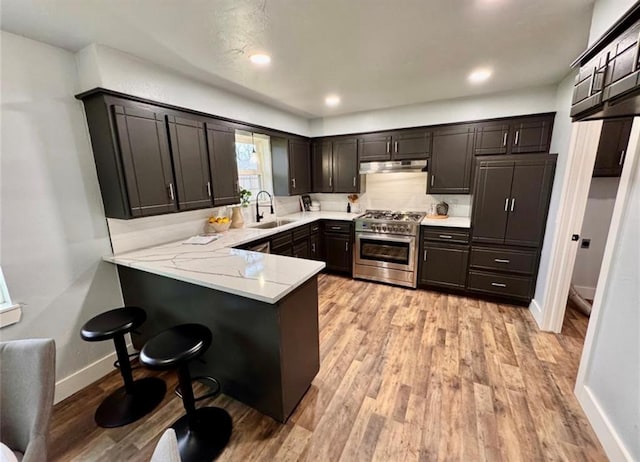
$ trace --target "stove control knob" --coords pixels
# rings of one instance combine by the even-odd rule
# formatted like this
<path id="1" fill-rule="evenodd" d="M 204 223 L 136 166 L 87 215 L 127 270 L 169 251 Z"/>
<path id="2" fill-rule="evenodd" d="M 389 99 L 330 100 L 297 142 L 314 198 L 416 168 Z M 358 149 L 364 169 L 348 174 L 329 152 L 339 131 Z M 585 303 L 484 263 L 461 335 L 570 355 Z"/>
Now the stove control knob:
<path id="1" fill-rule="evenodd" d="M 398 227 L 396 226 L 394 226 L 391 228 L 393 232 L 398 232 Z"/>
<path id="2" fill-rule="evenodd" d="M 387 228 L 385 225 L 382 225 L 382 231 L 385 232 L 386 232 Z"/>

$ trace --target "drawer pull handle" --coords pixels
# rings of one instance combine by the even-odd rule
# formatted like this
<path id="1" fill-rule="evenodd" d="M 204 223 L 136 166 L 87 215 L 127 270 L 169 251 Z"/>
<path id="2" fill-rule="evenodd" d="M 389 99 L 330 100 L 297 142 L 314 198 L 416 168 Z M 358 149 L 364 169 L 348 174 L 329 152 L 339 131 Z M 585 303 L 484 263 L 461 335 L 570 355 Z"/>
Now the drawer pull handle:
<path id="1" fill-rule="evenodd" d="M 341 230 L 341 227 L 337 226 L 331 226 L 331 229 L 334 230 Z"/>
<path id="2" fill-rule="evenodd" d="M 454 237 L 450 235 L 439 235 L 440 238 L 445 239 L 451 239 Z"/>
<path id="3" fill-rule="evenodd" d="M 494 262 L 499 263 L 503 263 L 507 264 L 510 263 L 510 260 L 506 259 L 496 259 L 498 258 L 494 259 Z"/>
<path id="4" fill-rule="evenodd" d="M 507 286 L 506 284 L 493 282 L 490 284 L 495 287 L 497 287 L 506 288 Z"/>

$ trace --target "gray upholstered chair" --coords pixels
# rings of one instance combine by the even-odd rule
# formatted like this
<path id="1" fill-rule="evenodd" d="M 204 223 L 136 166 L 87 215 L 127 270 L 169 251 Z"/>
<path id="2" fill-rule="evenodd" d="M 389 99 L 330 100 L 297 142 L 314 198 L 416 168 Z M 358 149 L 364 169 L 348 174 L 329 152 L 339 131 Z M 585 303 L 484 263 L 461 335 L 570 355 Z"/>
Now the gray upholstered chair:
<path id="1" fill-rule="evenodd" d="M 172 428 L 168 428 L 162 435 L 152 455 L 150 462 L 181 462 L 180 454 L 179 454 L 177 437 L 175 432 Z"/>
<path id="2" fill-rule="evenodd" d="M 47 437 L 53 404 L 55 381 L 55 345 L 53 339 L 29 339 L 4 342 L 0 342 L 0 440 L 13 451 L 21 462 L 41 462 L 47 460 Z"/>

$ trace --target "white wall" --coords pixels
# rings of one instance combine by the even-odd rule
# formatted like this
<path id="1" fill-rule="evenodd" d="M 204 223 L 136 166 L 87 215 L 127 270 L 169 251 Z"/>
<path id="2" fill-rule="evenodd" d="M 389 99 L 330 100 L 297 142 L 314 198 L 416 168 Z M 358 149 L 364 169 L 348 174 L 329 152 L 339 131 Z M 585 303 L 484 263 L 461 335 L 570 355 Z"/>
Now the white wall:
<path id="1" fill-rule="evenodd" d="M 640 156 L 636 149 L 633 159 L 627 158 L 620 184 L 620 190 L 626 190 L 625 175 L 629 177 L 630 191 L 626 204 L 616 204 L 613 221 L 620 215 L 620 224 L 616 238 L 606 245 L 604 265 L 609 265 L 598 282 L 598 289 L 588 330 L 576 388 L 576 392 L 609 456 L 613 460 L 640 461 L 640 249 L 638 238 L 640 234 Z M 635 126 L 629 146 L 637 146 L 640 132 Z M 638 124 L 640 119 L 636 118 L 634 124 Z"/>
<path id="2" fill-rule="evenodd" d="M 164 103 L 196 110 L 215 115 L 306 136 L 309 136 L 309 123 L 307 119 L 230 93 L 181 75 L 171 70 L 105 46 L 93 44 L 76 53 L 80 92 L 100 87 Z"/>
<path id="3" fill-rule="evenodd" d="M 572 128 L 572 123 L 569 115 L 572 97 L 575 72 L 571 72 L 562 81 L 557 88 L 555 98 L 555 109 L 556 113 L 550 151 L 558 154 L 546 228 L 540 260 L 539 269 L 535 292 L 530 308 L 537 321 L 541 325 L 545 310 L 551 309 L 542 305 L 547 292 L 552 254 L 559 220 L 558 211 L 566 181 L 567 171 L 567 160 Z"/>
<path id="4" fill-rule="evenodd" d="M 37 337 L 53 337 L 57 346 L 57 380 L 62 379 L 110 353 L 114 347 L 107 342 L 89 344 L 80 340 L 79 329 L 86 320 L 108 308 L 121 305 L 122 300 L 115 267 L 101 261 L 102 255 L 110 253 L 110 246 L 86 124 L 81 103 L 72 96 L 77 90 L 75 59 L 70 52 L 1 31 L 1 130 L 1 250 L 0 259 L 13 301 L 24 304 L 22 322 L 1 329 L 0 336 L 3 340 Z"/>
<path id="5" fill-rule="evenodd" d="M 619 177 L 592 178 L 581 234 L 581 239 L 590 239 L 590 245 L 588 249 L 578 248 L 572 279 L 572 282 L 580 294 L 587 298 L 593 300 L 599 275 L 612 216 L 619 182 Z"/>
<path id="6" fill-rule="evenodd" d="M 604 34 L 609 27 L 618 20 L 619 17 L 632 7 L 636 0 L 599 0 L 595 2 L 589 36 L 589 44 L 593 44 L 597 40 Z"/>
<path id="7" fill-rule="evenodd" d="M 310 123 L 311 136 L 320 136 L 344 134 L 418 126 L 439 124 L 547 112 L 552 112 L 556 110 L 556 85 L 496 94 L 465 98 L 438 101 L 325 118 L 313 119 Z"/>

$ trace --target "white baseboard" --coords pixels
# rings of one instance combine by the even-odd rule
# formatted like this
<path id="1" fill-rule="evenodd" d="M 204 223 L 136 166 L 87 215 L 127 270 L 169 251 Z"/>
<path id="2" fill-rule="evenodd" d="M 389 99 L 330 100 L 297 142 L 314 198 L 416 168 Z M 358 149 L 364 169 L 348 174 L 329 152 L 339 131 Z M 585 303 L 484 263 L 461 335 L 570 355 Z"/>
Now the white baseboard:
<path id="1" fill-rule="evenodd" d="M 595 397 L 589 388 L 584 386 L 576 386 L 575 394 L 585 413 L 595 433 L 603 447 L 610 461 L 625 461 L 632 462 L 632 456 L 620 439 L 617 433 Z"/>
<path id="2" fill-rule="evenodd" d="M 543 313 L 542 309 L 538 303 L 535 299 L 532 299 L 530 305 L 529 304 L 529 309 L 533 316 L 539 328 L 542 328 L 543 320 Z"/>
<path id="3" fill-rule="evenodd" d="M 55 386 L 54 405 L 84 388 L 114 370 L 113 363 L 117 360 L 115 351 L 108 355 L 94 362 L 66 377 L 58 381 Z M 126 347 L 131 348 L 130 343 Z"/>
<path id="4" fill-rule="evenodd" d="M 591 300 L 594 300 L 595 296 L 596 289 L 595 287 L 591 287 L 574 285 L 575 290 L 584 298 Z"/>

